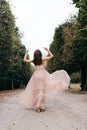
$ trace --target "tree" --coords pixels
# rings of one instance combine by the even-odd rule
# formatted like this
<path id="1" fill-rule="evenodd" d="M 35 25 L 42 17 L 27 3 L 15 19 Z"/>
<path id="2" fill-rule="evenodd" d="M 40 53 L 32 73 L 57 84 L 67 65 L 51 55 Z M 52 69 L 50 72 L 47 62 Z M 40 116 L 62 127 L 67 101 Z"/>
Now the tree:
<path id="1" fill-rule="evenodd" d="M 76 25 L 78 30 L 77 31 L 76 35 L 74 37 L 73 42 L 73 46 L 74 58 L 76 62 L 80 65 L 81 69 L 81 90 L 87 90 L 87 0 L 80 0 L 76 1 L 74 0 L 72 1 L 76 4 L 76 8 L 77 6 L 79 10 L 78 12 L 77 23 Z"/>
<path id="2" fill-rule="evenodd" d="M 12 44 L 13 40 L 12 35 L 14 24 L 14 19 L 12 15 L 11 16 L 11 12 L 8 4 L 4 0 L 0 2 L 0 74 L 5 71 L 5 72 L 8 71 L 10 60 L 10 55 L 12 54 L 11 50 L 12 48 Z"/>
<path id="3" fill-rule="evenodd" d="M 72 44 L 73 36 L 75 35 L 76 29 L 75 22 L 76 24 L 76 19 L 73 20 L 71 19 L 69 20 L 63 24 L 62 23 L 63 33 L 64 44 L 62 48 L 63 48 L 62 56 L 62 60 L 64 68 L 68 71 L 69 75 L 70 74 L 76 71 L 77 71 L 77 67 L 79 71 L 79 68 L 77 64 L 73 61 L 73 57 Z"/>
<path id="4" fill-rule="evenodd" d="M 13 39 L 12 34 L 14 27 L 14 18 L 11 12 L 9 5 L 5 0 L 1 0 L 0 3 L 0 76 L 2 76 L 7 77 L 9 68 L 10 61 L 10 57 L 12 53 L 12 47 Z M 0 79 L 1 82 L 0 82 L 3 87 L 3 85 L 4 83 L 4 86 L 8 86 L 6 84 L 8 83 L 6 82 L 2 82 L 2 79 Z"/>
<path id="5" fill-rule="evenodd" d="M 64 43 L 62 33 L 62 28 L 60 25 L 59 27 L 55 29 L 55 33 L 54 36 L 53 41 L 50 46 L 50 49 L 54 56 L 54 58 L 50 61 L 47 63 L 47 68 L 49 72 L 54 72 L 56 70 L 60 69 L 62 65 L 62 59 L 61 61 L 62 51 L 62 46 Z"/>
<path id="6" fill-rule="evenodd" d="M 4 0 L 1 0 L 0 3 L 0 90 L 7 89 L 18 88 L 23 84 L 25 85 L 27 81 L 28 81 L 30 77 L 32 72 L 31 67 L 30 65 L 26 65 L 23 61 L 23 57 L 25 52 L 25 46 L 21 44 L 21 38 L 22 38 L 18 28 L 16 27 L 15 22 L 15 18 L 11 11 L 9 3 Z"/>
<path id="7" fill-rule="evenodd" d="M 54 55 L 54 58 L 50 61 L 47 63 L 47 68 L 49 72 L 52 72 L 59 69 L 64 69 L 70 74 L 78 70 L 79 72 L 79 68 L 77 64 L 75 63 L 74 63 L 73 59 L 72 55 L 73 57 L 72 44 L 72 40 L 74 35 L 76 31 L 76 26 L 74 25 L 76 22 L 76 18 L 74 17 L 64 23 L 62 25 L 55 29 L 55 32 L 53 41 L 50 45 L 50 49 Z"/>

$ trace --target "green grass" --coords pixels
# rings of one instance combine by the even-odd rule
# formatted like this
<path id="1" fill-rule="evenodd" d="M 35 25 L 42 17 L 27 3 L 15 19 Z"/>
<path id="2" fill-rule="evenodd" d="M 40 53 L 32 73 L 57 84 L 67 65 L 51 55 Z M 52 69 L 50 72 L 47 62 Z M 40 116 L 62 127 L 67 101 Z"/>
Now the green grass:
<path id="1" fill-rule="evenodd" d="M 80 84 L 70 84 L 70 88 L 65 92 L 67 92 L 75 94 L 87 94 L 87 91 L 81 91 L 81 89 Z"/>
<path id="2" fill-rule="evenodd" d="M 70 88 L 73 89 L 77 90 L 81 90 L 80 84 L 70 84 Z"/>

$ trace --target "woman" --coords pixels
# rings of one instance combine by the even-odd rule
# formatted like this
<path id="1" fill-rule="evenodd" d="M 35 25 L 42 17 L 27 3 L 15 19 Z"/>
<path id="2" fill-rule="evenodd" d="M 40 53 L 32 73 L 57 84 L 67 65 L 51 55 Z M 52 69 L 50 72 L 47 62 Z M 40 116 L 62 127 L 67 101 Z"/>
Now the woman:
<path id="1" fill-rule="evenodd" d="M 47 51 L 49 56 L 43 58 L 42 55 L 41 51 L 40 50 L 36 50 L 34 53 L 34 57 L 33 60 L 29 60 L 27 59 L 28 51 L 27 49 L 26 52 L 24 56 L 24 62 L 30 63 L 34 63 L 35 67 L 35 70 L 32 76 L 25 89 L 25 90 L 21 96 L 21 104 L 25 105 L 26 106 L 35 108 L 37 112 L 40 112 L 45 111 L 45 103 L 47 100 L 48 99 L 52 98 L 57 92 L 63 88 L 64 90 L 64 88 L 69 86 L 70 81 L 70 77 L 68 76 L 67 72 L 63 70 L 55 71 L 54 73 L 50 74 L 45 70 L 44 65 L 45 61 L 51 60 L 53 57 L 53 53 L 52 55 L 51 51 L 44 47 L 45 50 Z"/>

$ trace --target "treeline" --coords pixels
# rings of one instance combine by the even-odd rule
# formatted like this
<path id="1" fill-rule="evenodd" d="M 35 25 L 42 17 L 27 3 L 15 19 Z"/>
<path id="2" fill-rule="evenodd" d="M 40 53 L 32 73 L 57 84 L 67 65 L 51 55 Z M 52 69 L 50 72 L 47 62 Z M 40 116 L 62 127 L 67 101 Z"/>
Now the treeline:
<path id="1" fill-rule="evenodd" d="M 71 82 L 81 82 L 81 90 L 87 90 L 87 0 L 73 0 L 73 4 L 75 4 L 78 9 L 78 13 L 76 17 L 72 17 L 72 18 L 61 25 L 57 27 L 56 27 L 52 43 L 50 45 L 50 49 L 54 55 L 53 59 L 47 63 L 47 69 L 50 73 L 55 71 L 56 70 L 61 69 L 65 69 L 69 74 L 71 78 Z M 25 51 L 25 47 L 22 43 L 21 39 L 22 35 L 19 31 L 18 27 L 16 27 L 15 22 L 15 18 L 12 13 L 10 7 L 9 3 L 4 0 L 1 0 L 0 3 L 0 90 L 11 89 L 23 87 L 26 85 L 32 73 L 32 67 L 30 64 L 26 64 L 23 62 L 23 58 Z"/>
<path id="2" fill-rule="evenodd" d="M 52 43 L 50 45 L 50 49 L 54 55 L 54 58 L 50 61 L 47 63 L 47 70 L 51 73 L 57 70 L 64 69 L 68 72 L 71 78 L 71 82 L 74 83 L 80 82 L 80 69 L 79 65 L 76 64 L 76 61 L 75 63 L 73 57 L 72 42 L 73 38 L 76 32 L 76 26 L 75 28 L 76 18 L 73 17 L 73 18 L 64 23 L 56 28 L 55 31 Z M 78 72 L 78 76 L 77 74 Z"/>
<path id="3" fill-rule="evenodd" d="M 78 13 L 75 19 L 75 17 L 74 17 L 70 20 L 69 20 L 55 29 L 55 32 L 52 43 L 50 45 L 50 50 L 53 52 L 54 56 L 53 60 L 52 60 L 48 63 L 47 64 L 47 68 L 49 72 L 52 72 L 59 69 L 64 69 L 70 74 L 71 78 L 71 82 L 81 82 L 81 90 L 87 90 L 87 0 L 73 0 L 73 4 L 75 4 L 78 9 Z"/>
<path id="4" fill-rule="evenodd" d="M 4 0 L 1 0 L 0 3 L 0 90 L 11 89 L 22 87 L 24 87 L 28 81 L 30 77 L 32 72 L 32 68 L 29 64 L 25 64 L 23 61 L 23 57 L 25 52 L 25 46 L 21 44 L 23 43 L 21 41 L 22 35 L 19 31 L 18 27 L 15 24 L 15 18 L 11 11 L 11 9 L 9 3 Z"/>

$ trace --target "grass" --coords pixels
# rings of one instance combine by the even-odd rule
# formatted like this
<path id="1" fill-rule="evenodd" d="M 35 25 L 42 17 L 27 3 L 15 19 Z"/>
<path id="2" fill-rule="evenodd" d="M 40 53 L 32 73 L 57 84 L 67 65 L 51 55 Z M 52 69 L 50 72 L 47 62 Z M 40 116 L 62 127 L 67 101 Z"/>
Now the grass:
<path id="1" fill-rule="evenodd" d="M 66 92 L 76 94 L 87 94 L 87 91 L 81 91 L 81 89 L 80 84 L 70 84 L 70 88 L 67 90 L 66 91 Z"/>

